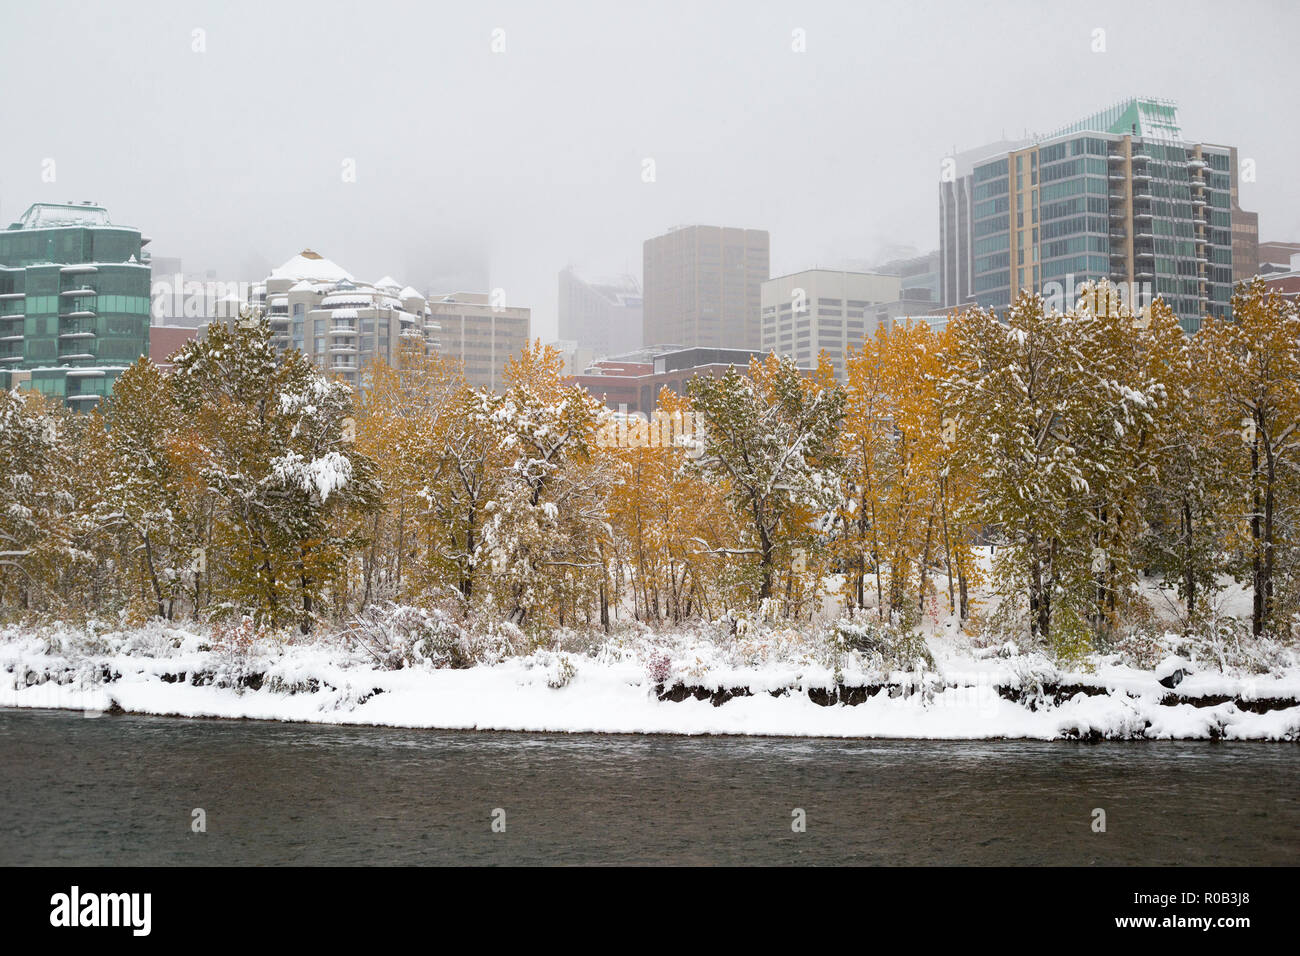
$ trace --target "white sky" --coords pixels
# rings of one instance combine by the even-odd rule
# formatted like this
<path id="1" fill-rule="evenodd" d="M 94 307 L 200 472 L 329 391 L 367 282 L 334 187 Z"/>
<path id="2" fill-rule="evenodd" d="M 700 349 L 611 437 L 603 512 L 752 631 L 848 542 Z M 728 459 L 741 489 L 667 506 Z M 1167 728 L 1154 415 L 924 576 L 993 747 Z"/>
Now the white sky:
<path id="1" fill-rule="evenodd" d="M 1260 212 L 1262 239 L 1300 240 L 1295 109 L 1300 6 L 1292 2 L 858 2 L 444 3 L 233 2 L 35 3 L 0 0 L 0 216 L 7 225 L 32 202 L 92 199 L 108 206 L 114 221 L 144 228 L 155 256 L 180 256 L 188 269 L 216 269 L 222 278 L 258 278 L 308 245 L 365 280 L 389 274 L 421 287 L 456 257 L 489 256 L 491 284 L 506 289 L 508 303 L 534 308 L 534 335 L 555 336 L 556 272 L 571 263 L 592 274 L 640 271 L 642 239 L 693 222 L 769 229 L 775 274 L 880 257 L 903 245 L 924 251 L 937 245 L 936 183 L 943 155 L 1030 130 L 1046 132 L 1134 93 L 1176 98 L 1187 137 L 1237 146 L 1256 163 L 1257 182 L 1242 185 L 1242 205 Z M 806 53 L 791 52 L 794 29 L 806 30 Z M 492 30 L 504 29 L 505 53 L 492 53 Z M 642 182 L 643 159 L 655 160 L 656 182 Z M 193 30 L 205 30 L 206 52 L 193 52 Z M 1096 28 L 1105 29 L 1105 53 L 1092 52 Z M 46 159 L 55 160 L 55 183 L 41 181 Z M 342 163 L 356 163 L 356 182 L 343 182 Z"/>

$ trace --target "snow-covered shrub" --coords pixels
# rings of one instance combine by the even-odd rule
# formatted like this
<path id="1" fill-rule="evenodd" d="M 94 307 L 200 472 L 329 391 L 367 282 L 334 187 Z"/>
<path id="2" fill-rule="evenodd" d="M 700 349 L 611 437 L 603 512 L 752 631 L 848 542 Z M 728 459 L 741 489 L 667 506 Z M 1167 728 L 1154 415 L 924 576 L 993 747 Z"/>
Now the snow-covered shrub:
<path id="1" fill-rule="evenodd" d="M 549 672 L 547 683 L 551 689 L 560 689 L 566 687 L 577 674 L 577 667 L 573 662 L 571 655 L 563 653 L 559 653 Z"/>
<path id="2" fill-rule="evenodd" d="M 1115 643 L 1112 649 L 1117 656 L 1120 663 L 1147 671 L 1152 668 L 1169 653 L 1171 648 L 1168 636 L 1162 628 L 1150 626 L 1135 626 L 1128 629 Z"/>
<path id="3" fill-rule="evenodd" d="M 836 654 L 855 653 L 863 655 L 866 661 L 882 668 L 912 670 L 935 665 L 922 633 L 913 626 L 907 624 L 897 615 L 891 615 L 889 619 L 883 620 L 869 616 L 856 619 L 841 618 L 828 630 L 827 641 Z"/>
<path id="4" fill-rule="evenodd" d="M 1295 655 L 1286 642 L 1266 635 L 1254 637 L 1249 619 L 1215 615 L 1206 619 L 1196 631 L 1189 635 L 1186 641 L 1186 651 L 1193 660 L 1210 664 L 1225 672 L 1238 671 L 1258 674 L 1285 667 Z"/>
<path id="5" fill-rule="evenodd" d="M 345 636 L 353 643 L 368 653 L 380 667 L 393 670 L 423 665 L 458 668 L 467 667 L 475 663 L 473 643 L 462 627 L 441 609 L 429 609 L 391 603 L 372 605 L 355 616 L 345 630 Z"/>

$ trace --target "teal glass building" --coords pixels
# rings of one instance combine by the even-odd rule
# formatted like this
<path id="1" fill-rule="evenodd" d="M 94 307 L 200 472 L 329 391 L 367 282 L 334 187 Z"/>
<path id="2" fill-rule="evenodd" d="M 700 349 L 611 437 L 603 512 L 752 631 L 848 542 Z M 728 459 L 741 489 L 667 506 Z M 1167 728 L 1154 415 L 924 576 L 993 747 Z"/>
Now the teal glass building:
<path id="1" fill-rule="evenodd" d="M 138 229 L 113 225 L 105 208 L 89 203 L 37 203 L 0 234 L 0 388 L 23 387 L 56 397 L 73 409 L 89 409 L 110 392 L 117 376 L 149 350 L 151 268 L 145 247 L 149 241 Z"/>
<path id="2" fill-rule="evenodd" d="M 1233 208 L 1235 167 L 1231 147 L 1189 142 L 1183 139 L 1174 102 L 1134 97 L 1046 136 L 997 149 L 971 162 L 959 190 L 949 187 L 940 194 L 944 218 L 945 261 L 957 264 L 948 270 L 962 286 L 945 304 L 970 302 L 991 310 L 1003 310 L 1022 289 L 1046 294 L 1050 287 L 1069 289 L 1105 278 L 1133 290 L 1163 297 L 1189 333 L 1196 331 L 1206 315 L 1229 316 L 1233 277 Z"/>

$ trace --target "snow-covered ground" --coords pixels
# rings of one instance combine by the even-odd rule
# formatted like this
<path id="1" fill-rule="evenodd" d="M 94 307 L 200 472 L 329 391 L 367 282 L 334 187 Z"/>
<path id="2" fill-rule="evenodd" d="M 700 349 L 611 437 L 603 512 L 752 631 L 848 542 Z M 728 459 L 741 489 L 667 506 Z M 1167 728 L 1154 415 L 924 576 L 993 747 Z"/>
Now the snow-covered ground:
<path id="1" fill-rule="evenodd" d="M 1295 662 L 1267 675 L 1234 674 L 1182 659 L 1168 658 L 1153 670 L 1137 670 L 1108 657 L 1093 660 L 1091 671 L 1060 672 L 1040 654 L 1020 654 L 1012 647 L 973 649 L 968 641 L 933 634 L 927 639 L 935 665 L 919 673 L 871 670 L 855 654 L 838 658 L 839 674 L 793 631 L 763 631 L 728 639 L 705 627 L 666 635 L 632 630 L 578 650 L 544 650 L 463 669 L 418 666 L 397 670 L 379 669 L 368 655 L 334 638 L 304 643 L 259 642 L 241 653 L 208 646 L 209 635 L 155 624 L 139 630 L 90 632 L 61 628 L 0 631 L 0 706 L 79 709 L 93 715 L 119 708 L 130 713 L 452 729 L 579 732 L 926 738 L 930 739 L 1110 737 L 1300 740 L 1300 668 Z M 861 702 L 824 704 L 836 685 L 857 690 Z M 732 696 L 715 706 L 707 692 L 743 689 L 749 696 Z M 1176 671 L 1188 672 L 1174 690 L 1158 682 Z M 660 692 L 678 686 L 681 700 L 661 699 Z"/>

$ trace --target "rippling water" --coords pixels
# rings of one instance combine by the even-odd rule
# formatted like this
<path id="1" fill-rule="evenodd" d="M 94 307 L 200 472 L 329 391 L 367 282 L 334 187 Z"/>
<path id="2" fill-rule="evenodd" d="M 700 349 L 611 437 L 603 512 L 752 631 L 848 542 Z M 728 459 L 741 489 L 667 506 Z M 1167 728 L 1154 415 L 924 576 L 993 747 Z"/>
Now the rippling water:
<path id="1" fill-rule="evenodd" d="M 1290 744 L 959 742 L 863 741 L 467 733 L 117 716 L 87 719 L 78 712 L 0 710 L 0 864 L 526 864 L 531 863 L 918 864 L 1300 864 L 1300 748 Z M 191 833 L 192 809 L 206 810 L 207 833 Z M 1106 833 L 1092 832 L 1093 807 L 1106 810 Z M 807 832 L 791 832 L 796 807 L 806 812 Z M 492 833 L 492 813 L 504 809 L 505 833 Z"/>

